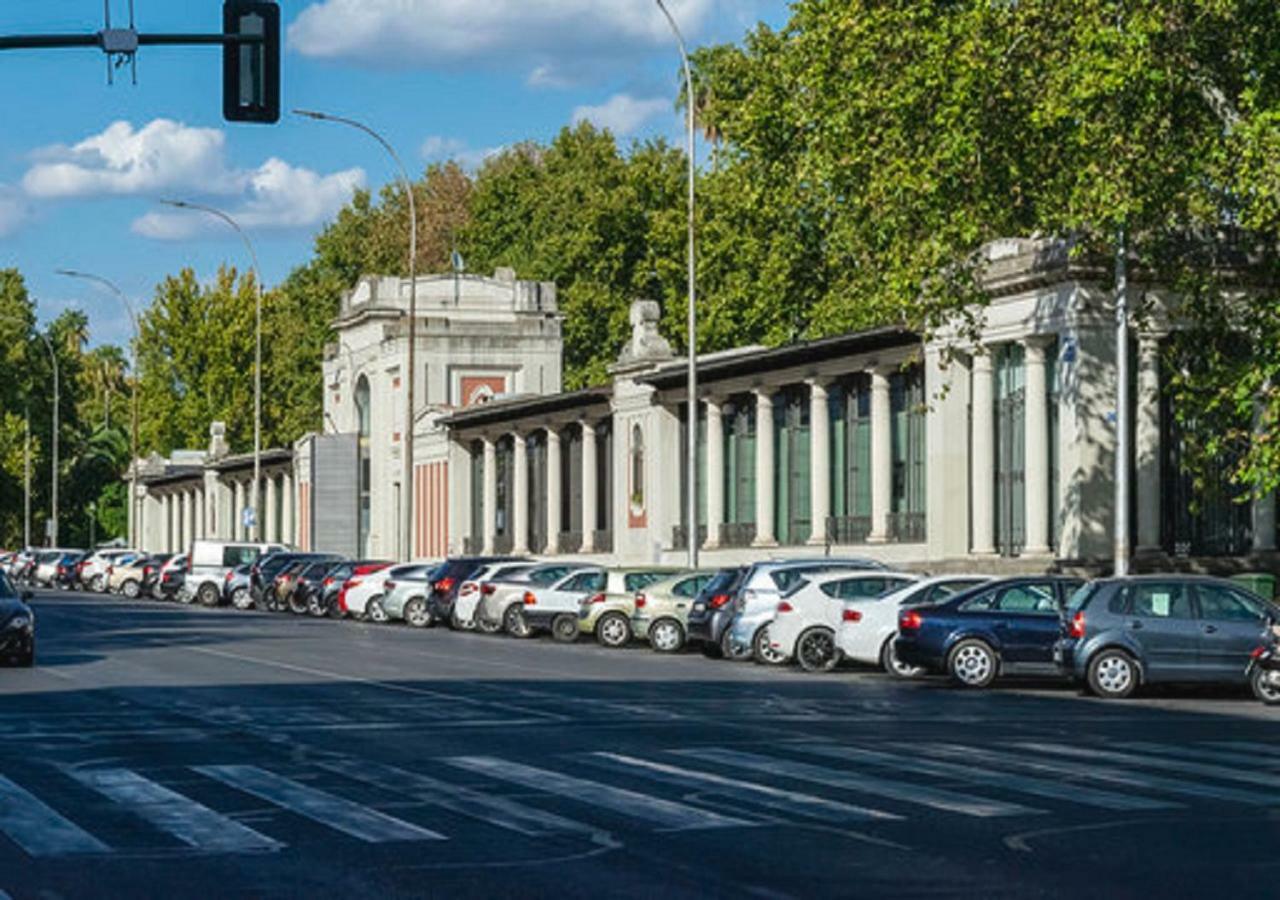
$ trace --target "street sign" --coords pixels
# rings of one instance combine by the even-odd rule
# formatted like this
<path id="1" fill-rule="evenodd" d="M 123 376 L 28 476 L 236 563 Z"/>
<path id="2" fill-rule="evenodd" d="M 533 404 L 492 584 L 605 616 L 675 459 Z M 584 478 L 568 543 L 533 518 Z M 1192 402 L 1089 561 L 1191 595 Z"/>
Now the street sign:
<path id="1" fill-rule="evenodd" d="M 245 507 L 242 512 L 242 523 L 244 528 L 251 529 L 256 526 L 256 510 L 252 507 Z"/>
<path id="2" fill-rule="evenodd" d="M 223 45 L 223 95 L 224 117 L 227 121 L 273 123 L 280 119 L 281 22 L 279 6 L 274 2 L 259 2 L 255 0 L 225 0 L 223 11 L 224 35 L 228 37 L 261 37 L 261 43 L 240 43 L 228 42 Z"/>

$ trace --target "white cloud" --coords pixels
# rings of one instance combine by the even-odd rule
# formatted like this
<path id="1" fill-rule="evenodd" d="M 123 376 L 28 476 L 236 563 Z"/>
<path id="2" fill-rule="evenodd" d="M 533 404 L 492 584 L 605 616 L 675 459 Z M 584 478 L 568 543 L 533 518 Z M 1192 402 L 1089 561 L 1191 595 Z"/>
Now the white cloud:
<path id="1" fill-rule="evenodd" d="M 365 184 L 365 172 L 358 168 L 325 175 L 272 158 L 255 171 L 247 174 L 246 198 L 239 206 L 228 210 L 234 219 L 245 229 L 283 229 L 311 227 L 332 218 L 350 198 L 354 191 Z M 184 240 L 225 226 L 207 216 L 187 211 L 157 211 L 146 214 L 133 222 L 132 229 L 137 234 L 159 240 Z"/>
<path id="2" fill-rule="evenodd" d="M 320 0 L 307 6 L 287 29 L 291 46 L 305 56 L 354 61 L 367 65 L 433 68 L 477 61 L 498 66 L 514 65 L 530 70 L 530 84 L 555 85 L 580 77 L 585 62 L 608 63 L 669 47 L 672 40 L 668 25 L 656 4 L 647 0 L 493 0 L 481 3 L 472 0 Z M 733 9 L 743 0 L 669 0 L 671 11 L 691 41 L 718 7 Z"/>
<path id="3" fill-rule="evenodd" d="M 575 108 L 572 115 L 573 122 L 589 121 L 599 127 L 608 129 L 618 136 L 623 137 L 633 134 L 654 117 L 673 110 L 672 100 L 668 98 L 637 98 L 625 93 L 613 95 L 601 105 L 586 105 Z"/>
<path id="4" fill-rule="evenodd" d="M 456 138 L 434 135 L 425 139 L 421 148 L 423 158 L 430 162 L 438 162 L 455 161 L 464 169 L 473 171 L 478 168 L 491 156 L 502 152 L 503 146 L 483 148 L 473 148 L 463 141 Z"/>
<path id="5" fill-rule="evenodd" d="M 7 185 L 0 185 L 0 237 L 5 237 L 15 232 L 31 216 L 32 212 L 30 205 L 21 195 L 18 191 Z"/>
<path id="6" fill-rule="evenodd" d="M 23 188 L 31 196 L 43 198 L 65 198 L 95 196 L 147 194 L 162 190 L 197 186 L 206 194 L 233 193 L 240 189 L 235 173 L 228 171 L 225 160 L 225 135 L 216 129 L 194 128 L 166 119 L 158 119 L 137 130 L 128 122 L 116 121 L 104 131 L 70 147 L 59 145 L 36 151 L 38 162 L 24 175 Z"/>

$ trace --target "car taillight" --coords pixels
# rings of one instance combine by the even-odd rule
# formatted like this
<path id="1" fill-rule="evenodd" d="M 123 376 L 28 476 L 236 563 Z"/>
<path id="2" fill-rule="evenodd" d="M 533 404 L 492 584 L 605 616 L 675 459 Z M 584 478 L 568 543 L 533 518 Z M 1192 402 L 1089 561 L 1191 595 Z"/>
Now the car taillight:
<path id="1" fill-rule="evenodd" d="M 143 578 L 149 577 L 153 573 L 154 569 L 150 566 L 143 567 Z"/>
<path id="2" fill-rule="evenodd" d="M 1250 657 L 1253 659 L 1257 659 L 1267 652 L 1267 648 L 1264 646 L 1258 646 L 1251 652 Z"/>
<path id="3" fill-rule="evenodd" d="M 597 593 L 590 597 L 587 601 L 588 604 L 602 604 L 605 602 L 606 598 L 604 593 Z"/>
<path id="4" fill-rule="evenodd" d="M 384 584 L 384 590 L 387 591 L 393 590 L 396 586 L 396 582 L 388 580 Z"/>
<path id="5" fill-rule="evenodd" d="M 224 577 L 224 582 L 230 582 L 234 576 L 234 572 L 227 572 Z"/>
<path id="6" fill-rule="evenodd" d="M 477 587 L 474 582 L 465 582 L 461 587 L 459 591 L 460 596 L 470 596 L 476 593 Z"/>
<path id="7" fill-rule="evenodd" d="M 107 567 L 107 575 L 109 576 L 113 574 L 114 570 L 114 566 L 113 565 Z"/>
<path id="8" fill-rule="evenodd" d="M 647 603 L 647 599 L 644 593 L 636 593 L 634 600 L 634 604 L 637 609 L 644 609 Z"/>
<path id="9" fill-rule="evenodd" d="M 345 582 L 342 589 L 345 591 L 352 589 L 362 584 L 362 579 L 358 578 L 352 578 Z"/>
<path id="10" fill-rule="evenodd" d="M 923 618 L 919 612 L 913 610 L 905 613 L 899 618 L 899 631 L 918 631 L 922 626 Z"/>
<path id="11" fill-rule="evenodd" d="M 731 600 L 731 596 L 728 594 L 719 594 L 712 597 L 708 602 L 709 607 L 715 609 L 721 608 Z"/>
<path id="12" fill-rule="evenodd" d="M 842 613 L 842 621 L 847 622 L 860 622 L 862 619 L 862 614 L 860 611 L 853 609 L 844 609 Z"/>
<path id="13" fill-rule="evenodd" d="M 453 577 L 446 577 L 435 583 L 434 587 L 434 591 L 441 593 L 447 593 L 451 591 L 456 581 Z"/>
<path id="14" fill-rule="evenodd" d="M 527 606 L 536 605 L 537 601 L 536 595 L 532 592 L 526 591 L 523 595 L 523 604 Z"/>
<path id="15" fill-rule="evenodd" d="M 794 611 L 794 607 L 787 601 L 783 600 L 778 603 L 776 608 L 776 612 L 781 613 L 786 613 Z"/>
<path id="16" fill-rule="evenodd" d="M 1078 639 L 1085 637 L 1085 612 L 1082 610 L 1076 612 L 1069 623 L 1068 632 L 1069 637 Z"/>
<path id="17" fill-rule="evenodd" d="M 496 586 L 491 583 L 485 583 L 480 586 L 480 590 L 483 595 L 492 595 L 496 590 Z"/>
<path id="18" fill-rule="evenodd" d="M 328 588 L 334 583 L 334 579 L 331 577 L 326 577 L 323 582 L 323 587 Z"/>

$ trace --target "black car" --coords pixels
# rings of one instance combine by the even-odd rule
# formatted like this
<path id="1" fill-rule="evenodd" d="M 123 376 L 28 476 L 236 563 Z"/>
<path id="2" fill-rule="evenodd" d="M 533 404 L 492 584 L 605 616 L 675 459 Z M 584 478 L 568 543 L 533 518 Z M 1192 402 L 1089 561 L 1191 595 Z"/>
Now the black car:
<path id="1" fill-rule="evenodd" d="M 52 586 L 65 590 L 74 590 L 78 585 L 79 565 L 88 557 L 88 553 L 78 552 L 69 552 L 59 560 L 56 567 Z"/>
<path id="2" fill-rule="evenodd" d="M 292 552 L 277 552 L 259 558 L 250 569 L 250 594 L 258 611 L 285 612 L 287 598 L 282 598 L 278 590 L 281 586 L 280 577 L 296 569 L 304 568 L 307 563 L 322 562 L 340 563 L 343 559 L 335 554 Z M 290 582 L 289 591 L 294 586 Z"/>
<path id="3" fill-rule="evenodd" d="M 459 590 L 464 582 L 482 567 L 496 562 L 518 562 L 520 558 L 514 557 L 495 556 L 497 557 L 460 557 L 447 560 L 437 570 L 426 599 L 427 608 L 433 622 L 452 624 L 453 619 L 452 614 Z"/>
<path id="4" fill-rule="evenodd" d="M 142 579 L 139 586 L 139 596 L 159 598 L 158 584 L 162 568 L 172 558 L 172 554 L 155 554 L 148 558 L 142 568 Z"/>
<path id="5" fill-rule="evenodd" d="M 34 666 L 36 646 L 34 613 L 25 601 L 30 599 L 30 592 L 19 596 L 6 576 L 0 574 L 0 659 L 12 660 L 22 667 Z"/>
<path id="6" fill-rule="evenodd" d="M 720 652 L 721 637 L 731 622 L 733 611 L 733 598 L 745 580 L 749 566 L 722 569 L 707 583 L 694 600 L 687 621 L 687 637 L 690 643 L 699 644 L 707 656 L 718 656 Z"/>
<path id="7" fill-rule="evenodd" d="M 332 559 L 318 559 L 303 564 L 297 573 L 293 589 L 289 594 L 287 602 L 289 611 L 299 615 L 308 613 L 312 597 L 322 590 L 322 584 L 326 574 L 343 561 Z"/>

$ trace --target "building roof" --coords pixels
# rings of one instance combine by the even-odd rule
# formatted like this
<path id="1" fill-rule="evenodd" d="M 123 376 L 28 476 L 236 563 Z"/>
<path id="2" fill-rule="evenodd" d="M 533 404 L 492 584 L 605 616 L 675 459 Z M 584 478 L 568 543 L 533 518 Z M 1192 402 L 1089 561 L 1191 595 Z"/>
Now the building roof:
<path id="1" fill-rule="evenodd" d="M 613 394 L 613 386 L 597 386 L 576 391 L 545 395 L 524 395 L 496 399 L 490 402 L 470 407 L 441 418 L 440 422 L 452 429 L 461 429 L 483 427 L 533 416 L 544 416 L 599 405 L 603 406 L 608 404 Z"/>
<path id="2" fill-rule="evenodd" d="M 149 487 L 161 487 L 186 481 L 203 478 L 204 470 L 202 466 L 196 465 L 168 465 L 162 474 L 148 475 L 142 474 L 139 479 L 141 483 Z"/>
<path id="3" fill-rule="evenodd" d="M 252 469 L 255 456 L 251 453 L 225 457 L 210 464 L 210 468 L 218 472 L 223 473 L 245 469 Z M 271 465 L 284 463 L 293 464 L 293 449 L 274 448 L 262 450 L 260 455 L 262 465 Z"/>

